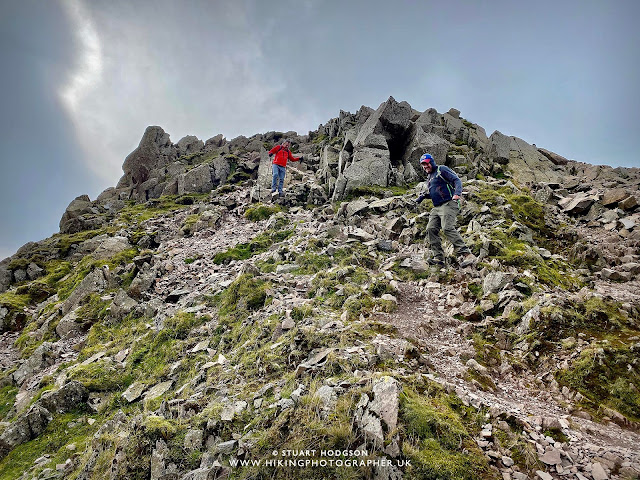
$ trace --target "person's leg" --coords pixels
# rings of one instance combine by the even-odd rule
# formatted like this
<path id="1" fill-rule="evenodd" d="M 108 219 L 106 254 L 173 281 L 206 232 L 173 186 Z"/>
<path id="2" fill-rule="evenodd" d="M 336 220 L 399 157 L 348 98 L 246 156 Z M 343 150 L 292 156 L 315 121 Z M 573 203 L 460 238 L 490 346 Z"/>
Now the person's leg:
<path id="1" fill-rule="evenodd" d="M 456 200 L 451 200 L 440 207 L 443 209 L 442 228 L 444 233 L 447 238 L 453 245 L 455 250 L 458 255 L 466 255 L 470 253 L 469 249 L 462 238 L 457 228 L 457 217 L 459 210 L 459 206 Z"/>
<path id="2" fill-rule="evenodd" d="M 278 165 L 274 164 L 272 164 L 272 176 L 271 193 L 272 193 L 276 191 L 279 174 Z"/>
<path id="3" fill-rule="evenodd" d="M 427 234 L 433 258 L 436 261 L 445 262 L 444 253 L 442 247 L 441 239 L 439 234 L 441 226 L 440 207 L 433 207 L 430 213 L 429 220 L 427 227 Z"/>
<path id="4" fill-rule="evenodd" d="M 286 172 L 286 168 L 282 166 L 278 166 L 279 170 L 279 171 L 278 191 L 281 196 L 284 194 L 283 191 L 283 186 Z"/>

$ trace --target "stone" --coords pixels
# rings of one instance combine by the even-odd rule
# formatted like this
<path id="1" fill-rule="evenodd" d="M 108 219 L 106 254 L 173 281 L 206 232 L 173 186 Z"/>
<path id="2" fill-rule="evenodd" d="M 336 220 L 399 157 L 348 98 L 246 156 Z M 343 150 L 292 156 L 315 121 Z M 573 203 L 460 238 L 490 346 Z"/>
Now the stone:
<path id="1" fill-rule="evenodd" d="M 79 318 L 77 313 L 81 308 L 77 308 L 66 315 L 60 320 L 56 326 L 55 330 L 59 337 L 63 339 L 81 335 L 86 329 L 83 319 Z"/>
<path id="2" fill-rule="evenodd" d="M 539 470 L 537 470 L 536 473 L 538 477 L 542 480 L 554 480 L 553 477 L 553 476 L 546 472 Z"/>
<path id="3" fill-rule="evenodd" d="M 203 430 L 199 429 L 189 429 L 185 435 L 184 442 L 184 448 L 187 450 L 198 450 L 202 447 L 204 434 Z"/>
<path id="4" fill-rule="evenodd" d="M 26 272 L 27 276 L 30 280 L 35 280 L 40 277 L 44 274 L 44 270 L 41 268 L 36 264 L 32 262 L 28 265 Z"/>
<path id="5" fill-rule="evenodd" d="M 101 268 L 97 268 L 87 274 L 80 284 L 63 303 L 60 308 L 63 315 L 65 315 L 78 306 L 83 299 L 92 293 L 101 293 L 114 283 L 107 266 Z"/>
<path id="6" fill-rule="evenodd" d="M 393 377 L 385 376 L 373 385 L 373 400 L 369 405 L 369 410 L 377 414 L 387 427 L 387 431 L 391 431 L 395 430 L 397 426 L 399 402 L 398 396 L 400 391 L 398 382 Z"/>
<path id="7" fill-rule="evenodd" d="M 77 197 L 68 205 L 59 223 L 60 233 L 68 234 L 77 233 L 83 230 L 83 226 L 82 222 L 77 220 L 82 214 L 90 213 L 92 205 L 90 198 L 85 194 Z"/>
<path id="8" fill-rule="evenodd" d="M 629 195 L 626 189 L 620 188 L 612 189 L 605 190 L 601 201 L 602 205 L 606 206 L 606 207 L 610 206 L 615 205 L 619 202 L 629 197 Z"/>
<path id="9" fill-rule="evenodd" d="M 538 151 L 541 153 L 550 160 L 555 165 L 565 165 L 568 163 L 568 159 L 560 155 L 542 148 L 538 148 Z"/>
<path id="10" fill-rule="evenodd" d="M 121 320 L 138 306 L 138 302 L 131 298 L 127 294 L 123 289 L 119 289 L 115 296 L 110 308 L 110 316 L 116 319 Z"/>
<path id="11" fill-rule="evenodd" d="M 351 217 L 355 215 L 361 215 L 367 212 L 369 208 L 369 202 L 362 200 L 355 200 L 348 203 L 345 210 L 347 215 L 347 217 Z"/>
<path id="12" fill-rule="evenodd" d="M 199 153 L 203 149 L 205 145 L 203 141 L 192 135 L 187 135 L 178 141 L 175 145 L 179 156 L 190 155 L 195 153 Z"/>
<path id="13" fill-rule="evenodd" d="M 146 386 L 143 383 L 135 382 L 128 387 L 126 391 L 121 396 L 130 403 L 137 400 L 141 397 L 143 392 L 146 390 Z"/>
<path id="14" fill-rule="evenodd" d="M 545 453 L 543 455 L 539 456 L 539 460 L 544 463 L 548 465 L 557 465 L 562 463 L 560 455 L 560 451 L 555 448 L 549 446 L 545 449 Z"/>
<path id="15" fill-rule="evenodd" d="M 515 463 L 513 459 L 507 456 L 502 456 L 502 462 L 505 466 L 506 467 L 510 467 L 514 465 L 514 463 Z"/>
<path id="16" fill-rule="evenodd" d="M 321 405 L 324 411 L 328 411 L 332 410 L 337 405 L 338 397 L 335 388 L 328 385 L 322 385 L 315 393 L 313 397 L 319 399 Z"/>
<path id="17" fill-rule="evenodd" d="M 210 191 L 215 187 L 212 178 L 212 170 L 209 164 L 204 164 L 194 168 L 186 173 L 178 176 L 178 195 L 183 195 L 186 193 L 205 193 Z"/>
<path id="18" fill-rule="evenodd" d="M 169 135 L 160 126 L 149 126 L 145 131 L 141 140 L 137 148 L 127 156 L 123 164 L 123 168 L 124 174 L 119 181 L 116 188 L 134 187 L 133 188 L 137 196 L 146 199 L 145 190 L 138 188 L 149 180 L 152 172 L 158 171 L 158 168 L 168 165 L 176 159 L 177 153 L 176 147 L 171 143 Z"/>
<path id="19" fill-rule="evenodd" d="M 83 242 L 77 247 L 77 253 L 85 255 L 90 254 L 94 259 L 99 260 L 109 259 L 122 252 L 132 247 L 127 238 L 122 236 L 115 236 L 111 237 L 105 234 L 94 237 Z"/>
<path id="20" fill-rule="evenodd" d="M 17 385 L 22 385 L 25 381 L 36 373 L 54 364 L 58 357 L 58 353 L 54 345 L 49 342 L 45 342 L 38 347 L 27 360 L 26 362 L 22 363 L 18 369 L 13 374 L 13 378 Z"/>
<path id="21" fill-rule="evenodd" d="M 564 212 L 571 215 L 578 215 L 586 213 L 591 207 L 595 201 L 593 197 L 581 194 L 579 194 L 567 203 L 563 207 Z"/>
<path id="22" fill-rule="evenodd" d="M 380 419 L 374 416 L 367 411 L 363 415 L 360 424 L 361 424 L 361 428 L 365 436 L 365 439 L 372 440 L 375 445 L 382 445 L 384 441 L 384 435 L 381 424 Z"/>
<path id="23" fill-rule="evenodd" d="M 11 271 L 6 268 L 2 266 L 0 266 L 0 293 L 4 293 L 9 287 L 11 283 L 12 278 L 12 274 Z"/>
<path id="24" fill-rule="evenodd" d="M 499 271 L 495 271 L 487 274 L 483 282 L 483 291 L 485 296 L 498 292 L 511 282 L 513 278 L 513 274 L 509 274 Z"/>
<path id="25" fill-rule="evenodd" d="M 636 222 L 630 218 L 624 217 L 626 218 L 622 218 L 618 221 L 622 228 L 626 229 L 627 230 L 633 230 L 636 225 Z"/>
<path id="26" fill-rule="evenodd" d="M 36 403 L 26 413 L 21 415 L 11 424 L 6 428 L 0 437 L 0 459 L 4 458 L 13 448 L 37 437 L 44 431 L 49 422 L 53 419 L 52 414 L 38 403 Z"/>
<path id="27" fill-rule="evenodd" d="M 592 473 L 593 480 L 608 480 L 609 476 L 600 462 L 594 462 L 592 468 L 591 475 Z"/>
<path id="28" fill-rule="evenodd" d="M 75 409 L 81 404 L 86 402 L 89 396 L 88 390 L 78 381 L 71 381 L 64 385 L 58 390 L 45 393 L 38 402 L 45 408 L 52 413 L 66 413 Z"/>
<path id="29" fill-rule="evenodd" d="M 238 442 L 235 440 L 231 440 L 224 442 L 220 443 L 215 446 L 215 452 L 224 455 L 231 455 L 235 450 Z"/>
<path id="30" fill-rule="evenodd" d="M 173 380 L 169 380 L 158 384 L 154 386 L 146 392 L 145 396 L 145 400 L 149 400 L 160 397 L 170 390 L 173 385 Z"/>
<path id="31" fill-rule="evenodd" d="M 133 280 L 128 290 L 128 294 L 135 299 L 140 300 L 146 292 L 148 292 L 153 286 L 156 280 L 156 271 L 154 270 L 146 264 L 144 265 Z"/>
<path id="32" fill-rule="evenodd" d="M 638 201 L 636 197 L 632 195 L 619 202 L 618 207 L 626 211 L 631 210 L 637 207 L 638 205 Z"/>

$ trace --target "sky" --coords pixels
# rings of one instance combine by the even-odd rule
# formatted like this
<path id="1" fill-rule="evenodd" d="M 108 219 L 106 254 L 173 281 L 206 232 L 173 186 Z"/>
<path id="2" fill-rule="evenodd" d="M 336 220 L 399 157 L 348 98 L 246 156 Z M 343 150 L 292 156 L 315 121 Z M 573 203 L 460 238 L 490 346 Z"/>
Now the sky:
<path id="1" fill-rule="evenodd" d="M 68 204 L 78 195 L 87 194 L 93 199 L 122 176 L 122 162 L 137 146 L 147 125 L 160 125 L 175 142 L 187 134 L 205 140 L 221 133 L 228 139 L 276 130 L 306 134 L 345 110 L 354 113 L 363 105 L 376 108 L 390 96 L 420 111 L 435 107 L 441 113 L 457 107 L 463 117 L 485 128 L 489 136 L 495 129 L 578 161 L 616 166 L 639 167 L 640 56 L 639 1 L 541 0 L 536 2 L 513 0 L 395 0 L 0 0 L 0 259 L 10 256 L 23 244 L 48 237 L 59 230 L 58 223 Z"/>

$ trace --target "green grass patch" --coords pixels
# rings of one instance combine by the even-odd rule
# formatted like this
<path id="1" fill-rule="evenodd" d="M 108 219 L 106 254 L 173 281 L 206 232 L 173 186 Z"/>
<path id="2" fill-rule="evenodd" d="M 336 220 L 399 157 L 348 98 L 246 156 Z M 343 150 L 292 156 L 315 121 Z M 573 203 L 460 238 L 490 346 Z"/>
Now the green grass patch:
<path id="1" fill-rule="evenodd" d="M 405 478 L 471 480 L 489 477 L 489 471 L 486 459 L 475 443 L 466 423 L 462 417 L 463 413 L 456 411 L 459 406 L 455 399 L 438 390 L 425 391 L 422 395 L 405 387 L 400 399 L 400 418 L 406 438 L 402 446 L 403 454 L 412 461 L 405 473 Z"/>
<path id="2" fill-rule="evenodd" d="M 227 264 L 233 260 L 245 260 L 253 256 L 268 250 L 272 246 L 277 243 L 281 242 L 293 235 L 294 230 L 286 230 L 282 231 L 271 231 L 260 234 L 253 238 L 250 242 L 237 244 L 236 246 L 224 252 L 217 253 L 213 258 L 214 263 L 219 264 Z"/>
<path id="3" fill-rule="evenodd" d="M 251 221 L 255 222 L 263 220 L 269 218 L 274 214 L 279 212 L 283 209 L 281 207 L 276 205 L 272 206 L 259 203 L 256 205 L 247 209 L 244 214 L 245 218 Z"/>
<path id="4" fill-rule="evenodd" d="M 7 385 L 0 388 L 0 420 L 4 420 L 6 415 L 11 411 L 15 402 L 16 395 L 18 392 L 18 388 L 11 385 Z"/>

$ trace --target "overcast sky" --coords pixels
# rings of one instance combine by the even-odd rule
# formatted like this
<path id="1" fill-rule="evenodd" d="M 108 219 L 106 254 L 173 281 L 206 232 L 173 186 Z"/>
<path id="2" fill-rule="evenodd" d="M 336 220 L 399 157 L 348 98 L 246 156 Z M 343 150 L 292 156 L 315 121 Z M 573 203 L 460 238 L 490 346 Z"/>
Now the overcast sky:
<path id="1" fill-rule="evenodd" d="M 421 111 L 432 107 L 443 113 L 453 106 L 491 133 L 496 129 L 578 161 L 619 166 L 640 166 L 638 150 L 640 100 L 639 1 L 590 1 L 444 0 L 440 1 L 258 0 L 0 0 L 0 163 L 0 259 L 10 255 L 25 242 L 43 239 L 58 231 L 58 221 L 71 200 L 84 192 L 94 199 L 103 190 L 118 183 L 124 158 L 137 146 L 147 125 L 161 125 L 174 142 L 190 134 L 205 140 L 221 132 L 229 139 L 273 130 L 309 132 L 344 110 L 355 112 L 362 104 L 376 108 L 391 95 Z"/>

